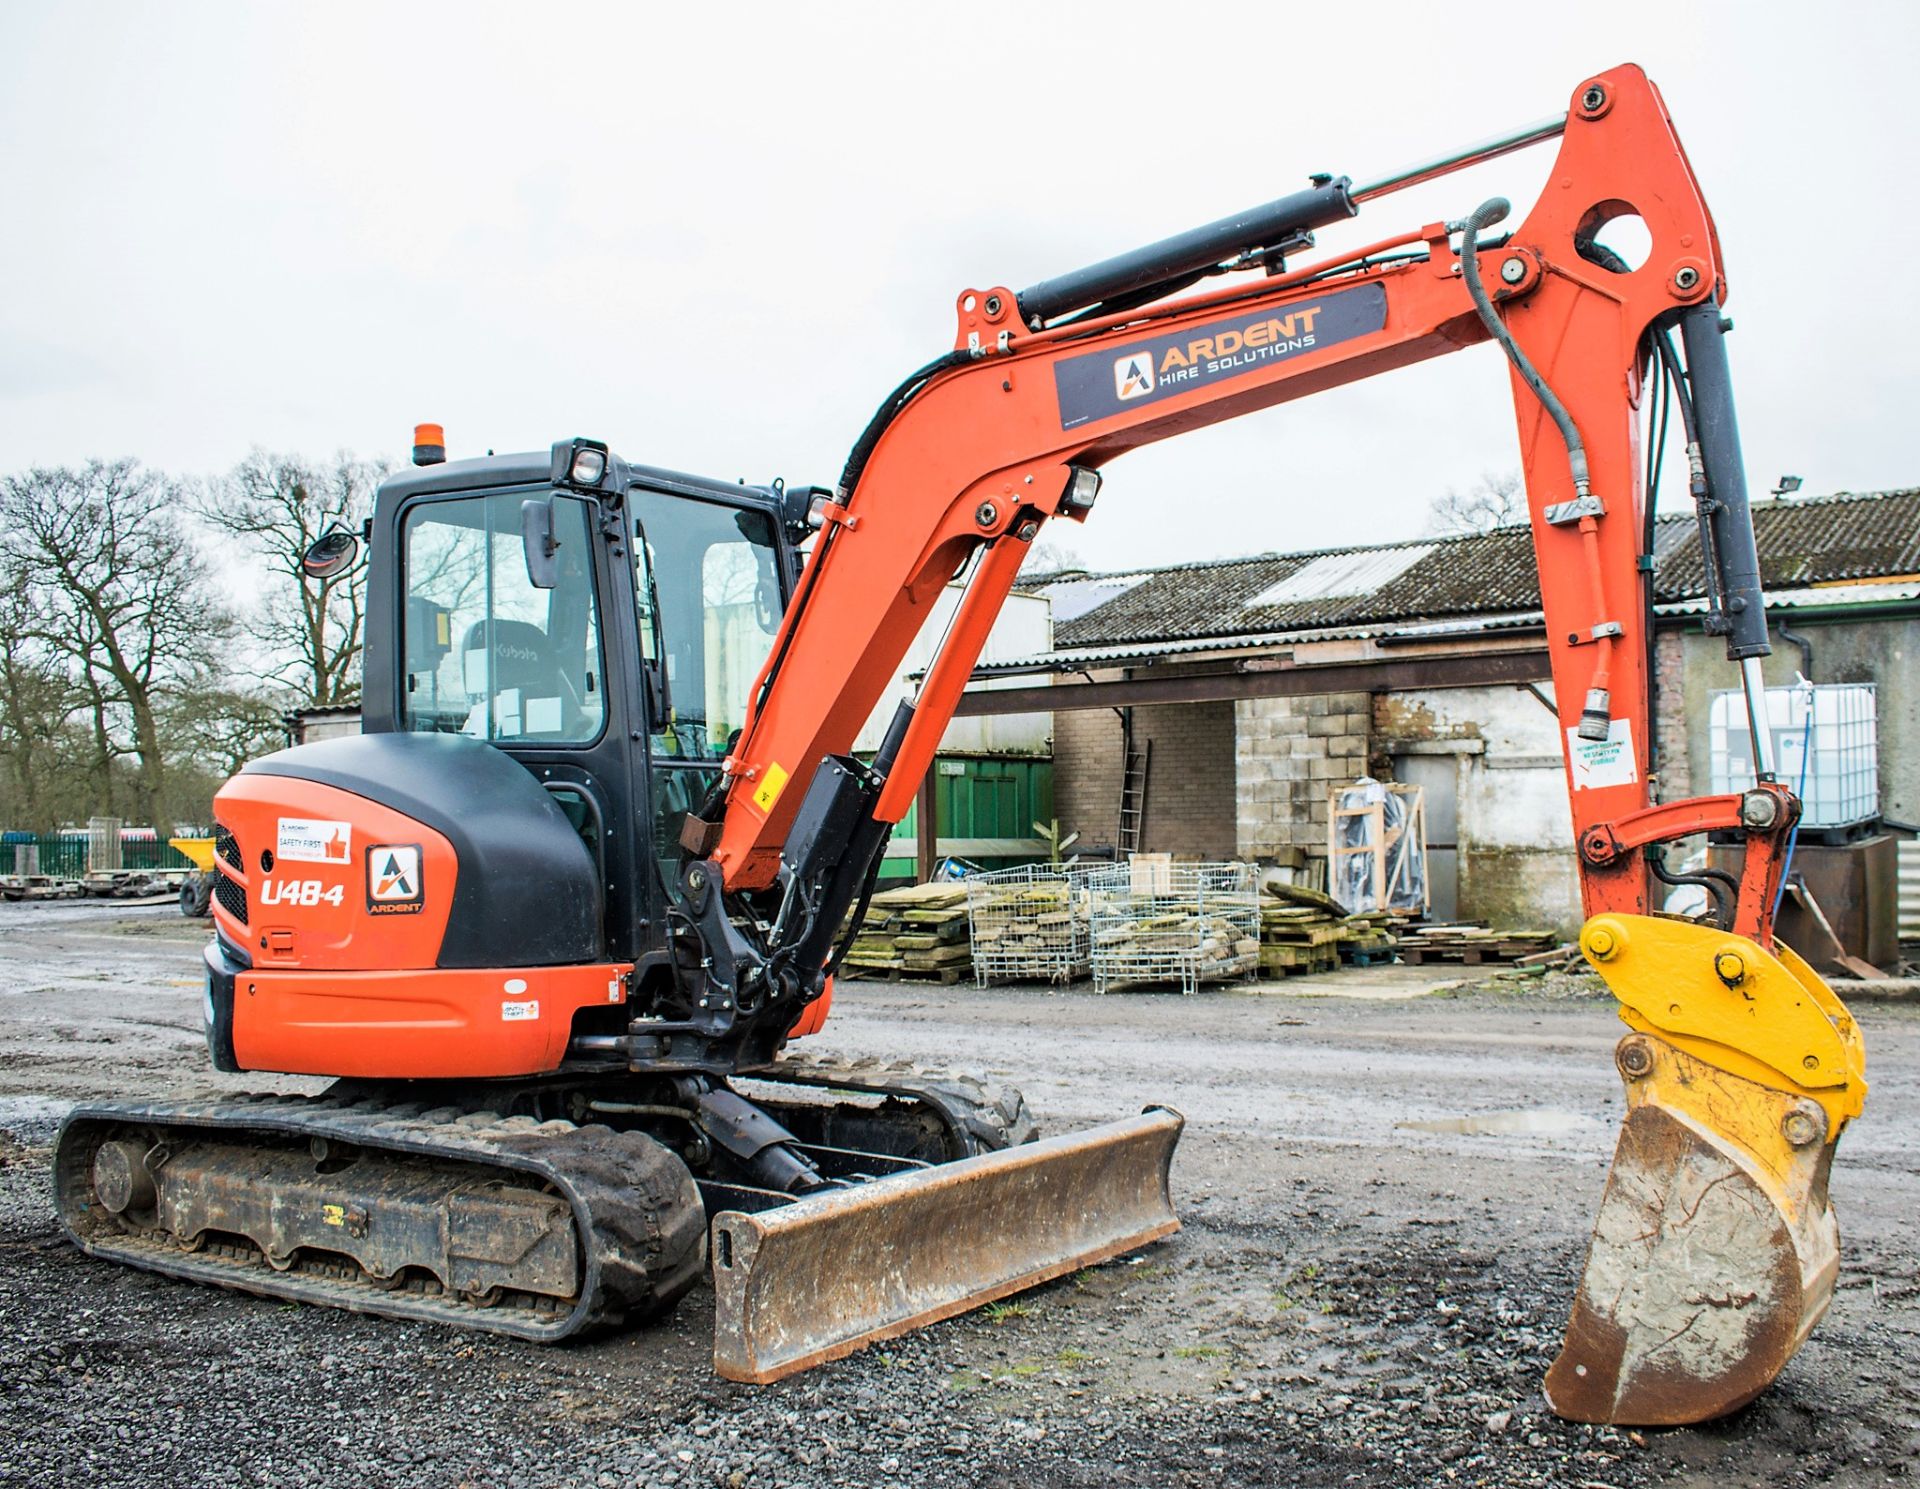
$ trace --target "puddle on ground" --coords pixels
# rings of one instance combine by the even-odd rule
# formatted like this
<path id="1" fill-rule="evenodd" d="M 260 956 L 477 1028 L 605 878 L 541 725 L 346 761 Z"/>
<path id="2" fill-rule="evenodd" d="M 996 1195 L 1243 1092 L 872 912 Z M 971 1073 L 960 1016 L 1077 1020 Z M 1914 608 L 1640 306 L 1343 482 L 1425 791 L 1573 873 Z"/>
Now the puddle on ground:
<path id="1" fill-rule="evenodd" d="M 1433 1120 L 1404 1120 L 1395 1124 L 1397 1128 L 1426 1132 L 1475 1135 L 1560 1134 L 1592 1132 L 1601 1129 L 1603 1124 L 1593 1117 L 1572 1111 L 1543 1108 L 1487 1112 Z"/>

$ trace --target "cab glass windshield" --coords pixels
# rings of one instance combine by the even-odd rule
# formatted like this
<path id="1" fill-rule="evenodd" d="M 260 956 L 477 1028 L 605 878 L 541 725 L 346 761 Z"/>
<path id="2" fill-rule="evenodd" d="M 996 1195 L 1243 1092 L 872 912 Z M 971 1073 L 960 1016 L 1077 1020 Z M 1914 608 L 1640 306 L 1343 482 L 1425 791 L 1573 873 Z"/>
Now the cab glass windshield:
<path id="1" fill-rule="evenodd" d="M 523 488 L 468 498 L 421 503 L 405 519 L 403 726 L 411 731 L 460 733 L 492 741 L 579 744 L 598 738 L 605 719 L 605 681 L 587 502 L 542 488 Z M 536 588 L 529 577 L 522 535 L 522 503 L 552 497 L 558 580 L 552 589 Z"/>
<path id="2" fill-rule="evenodd" d="M 640 490 L 633 494 L 640 635 L 652 670 L 665 684 L 657 688 L 651 729 L 656 759 L 715 761 L 725 758 L 730 740 L 744 722 L 752 684 L 768 654 L 783 611 L 774 525 L 766 513 Z"/>

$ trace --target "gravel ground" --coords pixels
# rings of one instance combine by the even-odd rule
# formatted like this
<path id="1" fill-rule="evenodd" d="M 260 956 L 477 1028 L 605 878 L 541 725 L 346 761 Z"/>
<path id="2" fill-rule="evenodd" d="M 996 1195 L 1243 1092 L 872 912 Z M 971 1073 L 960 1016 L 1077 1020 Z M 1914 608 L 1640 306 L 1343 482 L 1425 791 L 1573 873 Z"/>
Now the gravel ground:
<path id="1" fill-rule="evenodd" d="M 1742 1413 L 1704 1429 L 1633 1433 L 1560 1424 L 1544 1410 L 1537 1383 L 1558 1342 L 1621 1106 L 1609 1055 L 1620 1026 L 1585 978 L 1401 1000 L 1436 969 L 1393 969 L 1271 993 L 1165 996 L 848 984 L 819 1049 L 971 1071 L 1021 1085 L 1049 1130 L 1066 1130 L 1167 1100 L 1190 1118 L 1174 1171 L 1183 1233 L 1143 1252 L 770 1388 L 732 1387 L 707 1370 L 711 1294 L 697 1290 L 666 1325 L 554 1349 L 224 1294 L 88 1261 L 63 1242 L 47 1206 L 47 1142 L 70 1101 L 212 1084 L 198 1040 L 197 931 L 169 911 L 59 902 L 0 909 L 0 1484 L 17 1485 L 772 1486 L 1468 1485 L 1679 1486 L 1906 1483 L 1920 1468 L 1920 1268 L 1912 1223 L 1920 1208 L 1920 1009 L 1862 1006 L 1874 1087 L 1867 1116 L 1844 1140 L 1832 1182 L 1846 1240 L 1834 1309 L 1776 1385 Z M 1459 1117 L 1528 1110 L 1531 1130 L 1475 1135 Z M 1341 985 L 1365 998 L 1299 996 Z"/>

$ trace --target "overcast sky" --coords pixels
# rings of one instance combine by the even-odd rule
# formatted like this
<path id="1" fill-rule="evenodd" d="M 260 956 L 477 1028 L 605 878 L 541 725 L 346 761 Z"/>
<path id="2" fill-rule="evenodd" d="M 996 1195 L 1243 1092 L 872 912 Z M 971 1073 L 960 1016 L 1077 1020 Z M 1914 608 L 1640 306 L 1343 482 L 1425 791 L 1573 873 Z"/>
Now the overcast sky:
<path id="1" fill-rule="evenodd" d="M 414 421 L 442 421 L 455 457 L 592 434 L 634 459 L 727 477 L 831 482 L 870 411 L 902 374 L 952 345 L 954 294 L 965 285 L 1025 284 L 1295 189 L 1316 169 L 1362 178 L 1555 111 L 1585 74 L 1638 60 L 1662 87 L 1717 219 L 1730 271 L 1734 366 L 1754 486 L 1791 470 L 1818 492 L 1920 483 L 1916 281 L 1900 246 L 1916 241 L 1915 6 L 1825 3 L 1539 5 L 1512 14 L 1447 6 L 905 5 L 51 5 L 0 5 L 0 470 L 128 454 L 186 475 L 227 469 L 253 447 L 404 459 Z M 1051 534 L 1104 568 L 1416 535 L 1435 493 L 1518 463 L 1499 354 L 1483 348 L 1168 442 L 1115 462 L 1093 522 Z M 1523 216 L 1551 157 L 1546 149 L 1372 204 L 1320 242 L 1351 247 L 1508 193 Z"/>

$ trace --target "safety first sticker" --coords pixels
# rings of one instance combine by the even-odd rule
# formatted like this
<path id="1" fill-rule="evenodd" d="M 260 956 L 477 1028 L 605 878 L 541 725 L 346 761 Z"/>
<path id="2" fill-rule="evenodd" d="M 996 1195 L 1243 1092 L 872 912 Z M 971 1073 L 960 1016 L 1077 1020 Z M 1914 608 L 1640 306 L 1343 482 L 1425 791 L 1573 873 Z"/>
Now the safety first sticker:
<path id="1" fill-rule="evenodd" d="M 1610 722 L 1608 738 L 1603 741 L 1582 739 L 1575 728 L 1567 730 L 1568 747 L 1573 790 L 1591 789 L 1634 784 L 1638 779 L 1631 720 L 1614 718 Z"/>
<path id="2" fill-rule="evenodd" d="M 790 778 L 789 772 L 776 763 L 770 762 L 767 767 L 763 779 L 752 795 L 753 804 L 763 813 L 770 813 L 778 800 Z"/>
<path id="3" fill-rule="evenodd" d="M 343 821 L 283 818 L 278 820 L 275 854 L 279 860 L 344 864 L 350 862 L 351 840 L 351 825 Z"/>

